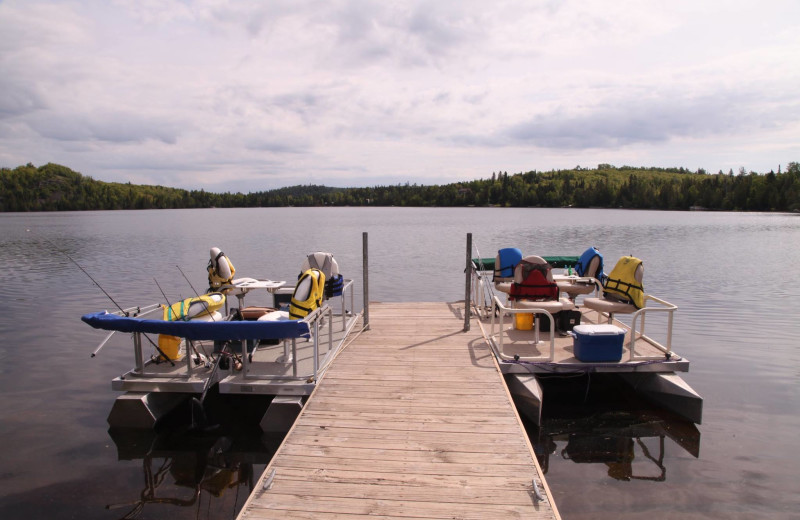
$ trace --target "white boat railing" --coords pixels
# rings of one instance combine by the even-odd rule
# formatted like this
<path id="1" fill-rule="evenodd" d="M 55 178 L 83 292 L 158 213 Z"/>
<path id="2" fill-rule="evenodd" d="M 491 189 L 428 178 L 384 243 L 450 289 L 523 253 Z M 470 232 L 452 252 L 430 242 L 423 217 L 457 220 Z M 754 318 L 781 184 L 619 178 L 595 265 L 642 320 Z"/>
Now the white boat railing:
<path id="1" fill-rule="evenodd" d="M 297 338 L 284 338 L 284 360 L 292 359 L 292 376 L 264 376 L 249 374 L 249 356 L 244 355 L 242 366 L 245 379 L 288 380 L 306 380 L 310 378 L 318 379 L 320 367 L 325 367 L 331 355 L 334 327 L 335 316 L 330 306 L 326 303 L 303 319 L 308 323 L 313 349 L 313 372 L 306 374 L 298 374 Z M 164 360 L 161 351 L 147 360 L 144 354 L 147 341 L 157 350 L 158 341 L 141 332 L 134 332 L 133 337 L 135 368 L 128 375 L 142 378 L 165 379 L 179 379 L 190 380 L 203 366 L 199 365 L 189 350 L 195 350 L 194 344 L 189 340 L 184 339 L 186 345 L 184 359 Z M 346 332 L 348 325 L 348 318 L 353 316 L 354 308 L 353 280 L 345 279 L 339 299 L 341 304 L 341 331 Z M 135 307 L 114 313 L 122 316 L 143 317 L 163 309 L 162 305 L 157 303 L 141 307 Z M 318 341 L 321 326 L 327 326 L 328 348 L 324 359 L 320 362 Z M 168 372 L 148 370 L 149 366 L 162 363 L 181 364 L 185 365 L 185 370 Z M 242 343 L 241 352 L 246 352 L 247 340 Z M 113 333 L 106 337 L 102 345 L 106 343 Z M 280 290 L 294 290 L 289 287 Z M 223 319 L 230 320 L 230 316 Z"/>
<path id="2" fill-rule="evenodd" d="M 283 339 L 284 351 L 283 359 L 272 363 L 285 364 L 291 362 L 292 368 L 292 375 L 266 375 L 250 373 L 250 356 L 246 350 L 246 343 L 242 341 L 242 377 L 246 380 L 281 381 L 305 380 L 309 382 L 317 381 L 321 369 L 326 367 L 332 357 L 333 351 L 333 312 L 330 306 L 323 304 L 323 306 L 315 310 L 303 319 L 309 324 L 310 336 L 307 340 L 311 341 L 313 366 L 312 373 L 298 374 L 297 338 Z M 319 345 L 320 331 L 321 327 L 327 327 L 327 348 L 324 359 L 320 361 L 320 352 Z M 233 373 L 232 367 L 229 373 Z M 256 344 L 254 351 L 258 348 Z"/>
<path id="3" fill-rule="evenodd" d="M 193 357 L 186 352 L 184 356 L 185 360 L 171 360 L 167 359 L 156 361 L 163 353 L 159 351 L 156 357 L 146 360 L 144 359 L 142 338 L 143 334 L 154 347 L 158 344 L 143 332 L 133 332 L 135 367 L 129 374 L 141 377 L 170 379 L 177 378 L 190 379 L 196 370 L 193 366 Z M 186 372 L 176 374 L 175 373 L 167 374 L 160 372 L 147 371 L 146 367 L 153 364 L 160 363 L 170 363 L 174 364 L 178 362 L 185 362 Z M 124 313 L 118 312 L 114 314 L 136 317 L 142 317 L 162 309 L 163 305 L 155 303 L 141 308 L 141 312 L 133 314 L 129 313 L 130 309 L 126 309 Z M 189 340 L 185 340 L 187 343 L 187 351 Z"/>
<path id="4" fill-rule="evenodd" d="M 485 319 L 489 317 L 489 313 L 492 312 L 492 300 L 494 293 L 491 278 L 485 274 L 487 271 L 473 261 L 471 264 L 471 284 L 472 292 L 471 297 L 473 306 L 481 319 Z"/>
<path id="5" fill-rule="evenodd" d="M 328 303 L 324 303 L 322 307 L 317 309 L 304 318 L 309 325 L 312 346 L 313 370 L 310 374 L 298 374 L 297 338 L 289 338 L 283 339 L 284 354 L 281 359 L 271 363 L 285 364 L 291 360 L 292 368 L 292 375 L 263 375 L 250 373 L 250 355 L 243 355 L 242 377 L 246 380 L 264 380 L 268 381 L 305 380 L 317 381 L 320 371 L 326 367 L 332 357 L 335 316 L 332 309 Z M 354 301 L 353 280 L 345 279 L 339 299 L 341 304 L 341 332 L 346 332 L 348 325 L 348 317 L 352 317 L 354 312 Z M 324 359 L 320 360 L 319 340 L 321 327 L 327 327 L 327 348 Z M 281 289 L 287 291 L 295 289 L 286 287 Z M 350 304 L 348 309 L 347 304 L 348 300 Z"/>
<path id="6" fill-rule="evenodd" d="M 515 308 L 507 307 L 495 296 L 493 297 L 494 307 L 497 312 L 490 311 L 491 318 L 489 340 L 497 356 L 504 360 L 512 361 L 552 362 L 555 355 L 555 321 L 552 314 L 545 309 L 531 308 Z M 504 349 L 504 337 L 507 331 L 514 329 L 515 314 L 542 314 L 549 317 L 550 331 L 549 351 L 547 355 L 533 356 L 520 356 L 516 354 L 505 354 Z M 534 338 L 532 342 L 525 343 L 536 346 L 543 343 L 539 338 L 538 320 L 534 320 Z M 511 326 L 507 328 L 503 327 L 506 316 L 511 317 Z"/>
<path id="7" fill-rule="evenodd" d="M 665 356 L 669 358 L 675 355 L 671 348 L 674 313 L 678 307 L 675 305 L 664 300 L 651 295 L 645 295 L 645 300 L 654 302 L 660 305 L 660 307 L 644 307 L 636 311 L 632 314 L 630 330 L 630 339 L 628 346 L 630 354 L 629 361 L 638 361 L 661 360 Z M 666 344 L 661 343 L 649 336 L 645 335 L 645 318 L 648 313 L 667 313 L 666 333 Z M 648 356 L 636 355 L 635 348 L 635 343 L 639 340 L 645 341 L 660 351 L 664 353 L 664 356 Z M 637 333 L 636 323 L 639 318 L 641 322 L 641 326 Z M 623 322 L 622 324 L 624 328 L 628 328 Z M 606 313 L 598 313 L 604 315 Z"/>
<path id="8" fill-rule="evenodd" d="M 341 319 L 342 324 L 341 331 L 345 331 L 347 328 L 348 316 L 347 299 L 348 293 L 350 301 L 349 312 L 351 315 L 354 311 L 354 292 L 352 289 L 353 283 L 354 283 L 352 279 L 344 279 L 344 283 L 342 289 L 342 294 L 340 295 L 341 305 Z"/>

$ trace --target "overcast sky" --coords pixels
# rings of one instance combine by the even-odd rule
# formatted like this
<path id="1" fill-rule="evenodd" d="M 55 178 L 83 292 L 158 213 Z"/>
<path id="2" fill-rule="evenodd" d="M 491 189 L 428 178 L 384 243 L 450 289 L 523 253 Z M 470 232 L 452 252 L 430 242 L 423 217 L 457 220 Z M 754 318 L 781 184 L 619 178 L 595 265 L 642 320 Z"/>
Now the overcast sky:
<path id="1" fill-rule="evenodd" d="M 517 172 L 598 165 L 683 166 L 691 169 L 767 171 L 800 159 L 800 0 L 757 0 L 369 1 L 76 0 L 72 1 L 0 0 L 0 167 L 57 162 L 99 180 L 247 192 L 291 185 L 368 186 L 403 183 L 436 184 L 490 177 L 493 171 Z"/>

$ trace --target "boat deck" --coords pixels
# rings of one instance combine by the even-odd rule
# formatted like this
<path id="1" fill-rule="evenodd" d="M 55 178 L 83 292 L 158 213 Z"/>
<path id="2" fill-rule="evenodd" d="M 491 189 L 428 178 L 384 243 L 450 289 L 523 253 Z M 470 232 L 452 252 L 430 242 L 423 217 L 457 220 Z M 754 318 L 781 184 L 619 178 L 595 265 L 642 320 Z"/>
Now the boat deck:
<path id="1" fill-rule="evenodd" d="M 626 324 L 615 322 L 618 326 L 626 331 L 623 346 L 622 358 L 617 362 L 583 362 L 575 357 L 572 336 L 555 332 L 553 359 L 530 362 L 509 360 L 500 360 L 502 373 L 564 373 L 585 371 L 602 372 L 688 372 L 690 364 L 689 360 L 676 353 L 668 357 L 652 344 L 641 338 L 641 334 L 637 333 L 637 339 L 635 343 L 636 359 L 630 360 L 630 346 L 631 330 Z M 503 329 L 502 353 L 510 357 L 517 355 L 523 360 L 527 358 L 545 358 L 550 352 L 550 331 L 539 331 L 539 342 L 535 344 L 535 330 L 516 330 L 513 315 L 506 315 L 501 319 L 497 317 L 496 330 Z M 575 309 L 581 311 L 581 324 L 606 324 L 608 319 L 600 316 L 594 311 L 580 305 Z M 480 321 L 487 337 L 491 336 L 491 317 L 485 317 Z M 495 344 L 499 350 L 499 342 L 495 339 Z"/>
<path id="2" fill-rule="evenodd" d="M 309 339 L 298 339 L 294 343 L 289 339 L 274 345 L 261 345 L 253 354 L 251 361 L 249 357 L 243 358 L 244 365 L 241 371 L 231 370 L 222 376 L 219 385 L 220 393 L 244 394 L 291 395 L 310 395 L 316 384 L 314 376 L 314 351 L 313 342 Z M 321 326 L 318 335 L 317 365 L 324 371 L 331 359 L 349 335 L 361 323 L 360 315 L 333 315 L 332 327 Z M 294 358 L 298 359 L 296 365 L 291 362 Z"/>
<path id="3" fill-rule="evenodd" d="M 486 339 L 474 318 L 471 331 L 463 333 L 464 303 L 371 303 L 369 328 L 340 352 L 316 388 L 240 514 L 238 518 L 360 518 L 367 514 L 385 518 L 560 518 Z"/>
<path id="4" fill-rule="evenodd" d="M 359 316 L 345 310 L 345 313 L 332 314 L 319 328 L 317 335 L 318 353 L 314 356 L 314 343 L 311 338 L 288 339 L 273 345 L 262 341 L 250 356 L 241 356 L 242 368 L 238 371 L 231 362 L 227 369 L 215 371 L 204 365 L 195 365 L 191 357 L 184 356 L 172 364 L 162 361 L 157 363 L 150 359 L 143 362 L 144 370 L 140 371 L 134 368 L 123 375 L 112 380 L 112 389 L 120 391 L 141 392 L 202 393 L 206 385 L 219 382 L 220 393 L 238 393 L 278 395 L 310 395 L 316 383 L 314 375 L 315 357 L 318 369 L 324 370 L 331 357 L 340 347 L 359 320 Z M 216 348 L 211 341 L 194 341 L 194 349 L 209 358 Z"/>

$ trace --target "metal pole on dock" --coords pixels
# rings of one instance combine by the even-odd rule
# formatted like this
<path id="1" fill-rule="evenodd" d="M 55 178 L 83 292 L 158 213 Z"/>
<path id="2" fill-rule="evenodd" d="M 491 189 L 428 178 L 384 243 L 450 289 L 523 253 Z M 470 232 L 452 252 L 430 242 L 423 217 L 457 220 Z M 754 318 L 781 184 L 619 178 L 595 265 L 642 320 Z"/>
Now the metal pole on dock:
<path id="1" fill-rule="evenodd" d="M 470 328 L 471 300 L 471 278 L 472 270 L 471 268 L 472 234 L 467 232 L 466 255 L 466 267 L 465 271 L 466 275 L 465 290 L 465 308 L 464 315 L 465 319 L 463 332 L 468 332 Z"/>
<path id="2" fill-rule="evenodd" d="M 363 316 L 364 322 L 364 330 L 369 330 L 369 292 L 368 287 L 369 283 L 368 270 L 368 232 L 363 232 L 362 237 L 363 275 L 363 306 L 364 312 Z"/>

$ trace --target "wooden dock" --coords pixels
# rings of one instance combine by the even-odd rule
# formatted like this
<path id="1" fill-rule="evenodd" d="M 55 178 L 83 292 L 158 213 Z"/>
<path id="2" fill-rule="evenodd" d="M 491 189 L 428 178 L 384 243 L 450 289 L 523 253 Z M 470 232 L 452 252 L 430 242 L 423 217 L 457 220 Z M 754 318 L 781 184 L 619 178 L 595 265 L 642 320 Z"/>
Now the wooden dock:
<path id="1" fill-rule="evenodd" d="M 463 302 L 459 303 L 387 303 L 370 305 L 370 329 L 359 336 L 339 354 L 311 397 L 241 511 L 239 519 L 314 519 L 375 517 L 384 519 L 419 518 L 477 519 L 498 518 L 560 518 L 531 447 L 478 323 L 474 319 L 470 332 L 463 332 Z M 538 500 L 533 482 L 537 483 L 544 500 Z"/>

